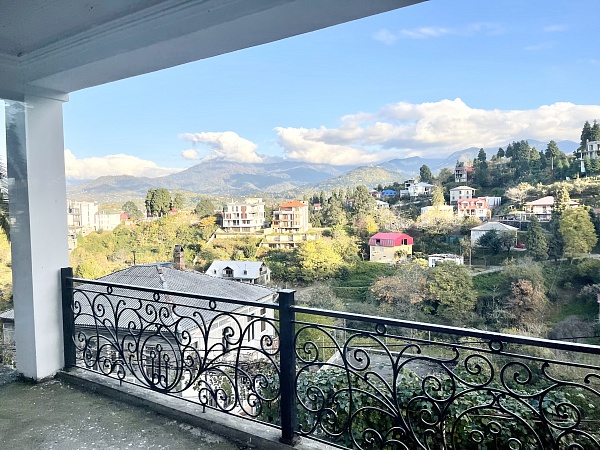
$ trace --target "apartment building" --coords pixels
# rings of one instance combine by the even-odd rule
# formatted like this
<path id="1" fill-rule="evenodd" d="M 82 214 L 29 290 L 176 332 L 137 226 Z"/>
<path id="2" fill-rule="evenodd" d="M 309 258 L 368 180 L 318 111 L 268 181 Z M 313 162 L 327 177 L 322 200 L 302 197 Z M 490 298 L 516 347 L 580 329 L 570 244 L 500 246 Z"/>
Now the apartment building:
<path id="1" fill-rule="evenodd" d="M 265 204 L 262 198 L 248 198 L 243 202 L 231 202 L 223 207 L 223 230 L 228 232 L 247 233 L 259 232 L 264 226 L 266 217 L 265 208 Z"/>

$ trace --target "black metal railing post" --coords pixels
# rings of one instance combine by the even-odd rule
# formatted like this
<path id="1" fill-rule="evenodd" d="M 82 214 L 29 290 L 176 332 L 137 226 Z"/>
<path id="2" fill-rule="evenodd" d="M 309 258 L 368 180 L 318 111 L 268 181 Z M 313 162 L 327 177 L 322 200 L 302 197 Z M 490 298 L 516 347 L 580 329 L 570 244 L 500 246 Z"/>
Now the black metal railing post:
<path id="1" fill-rule="evenodd" d="M 62 310 L 63 322 L 63 334 L 64 360 L 65 368 L 76 366 L 76 352 L 74 340 L 74 322 L 73 301 L 74 297 L 73 288 L 73 270 L 71 267 L 61 269 Z"/>
<path id="2" fill-rule="evenodd" d="M 280 341 L 279 345 L 280 357 L 280 412 L 282 432 L 280 442 L 290 445 L 294 445 L 297 440 L 295 433 L 297 429 L 297 415 L 295 385 L 296 371 L 295 330 L 295 313 L 292 308 L 294 305 L 294 290 L 285 289 L 279 291 L 279 309 Z"/>

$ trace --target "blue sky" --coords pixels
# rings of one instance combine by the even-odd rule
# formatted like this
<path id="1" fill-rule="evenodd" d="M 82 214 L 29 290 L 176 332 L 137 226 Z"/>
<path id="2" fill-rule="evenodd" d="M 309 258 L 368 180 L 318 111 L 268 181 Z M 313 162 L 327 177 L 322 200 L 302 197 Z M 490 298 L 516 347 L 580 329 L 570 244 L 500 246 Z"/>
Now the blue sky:
<path id="1" fill-rule="evenodd" d="M 436 156 L 472 146 L 492 147 L 513 139 L 578 140 L 583 121 L 600 119 L 600 56 L 598 32 L 599 0 L 497 0 L 433 0 L 425 3 L 289 39 L 74 93 L 64 108 L 67 173 L 68 178 L 92 178 L 105 174 L 163 175 L 216 157 L 239 161 L 263 162 L 268 156 L 334 164 L 371 163 L 408 155 Z"/>

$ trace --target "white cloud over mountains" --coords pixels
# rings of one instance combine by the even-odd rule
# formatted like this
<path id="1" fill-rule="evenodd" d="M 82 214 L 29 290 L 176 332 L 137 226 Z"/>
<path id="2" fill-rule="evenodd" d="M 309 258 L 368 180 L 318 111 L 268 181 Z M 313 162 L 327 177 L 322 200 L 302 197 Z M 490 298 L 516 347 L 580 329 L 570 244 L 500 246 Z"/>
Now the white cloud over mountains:
<path id="1" fill-rule="evenodd" d="M 109 155 L 102 157 L 94 157 L 78 159 L 71 150 L 67 149 L 64 151 L 65 157 L 65 170 L 67 179 L 83 180 L 88 179 L 94 179 L 101 176 L 118 175 L 130 175 L 142 177 L 156 177 L 168 175 L 183 170 L 181 169 L 159 167 L 155 162 L 139 158 L 131 155 L 121 154 Z"/>
<path id="2" fill-rule="evenodd" d="M 557 140 L 578 140 L 584 121 L 600 117 L 600 105 L 576 105 L 572 103 L 560 102 L 529 110 L 490 110 L 471 108 L 460 99 L 416 104 L 403 102 L 387 105 L 377 112 L 348 115 L 341 118 L 341 125 L 337 128 L 276 128 L 279 144 L 288 158 L 305 161 L 334 164 L 361 164 L 377 162 L 392 158 L 417 155 L 438 156 L 469 147 L 486 147 L 501 146 L 514 139 L 534 139 L 542 141 Z"/>
<path id="3" fill-rule="evenodd" d="M 194 144 L 200 144 L 209 147 L 199 151 L 204 152 L 208 152 L 208 154 L 204 159 L 209 159 L 218 158 L 230 161 L 253 163 L 258 163 L 263 161 L 263 157 L 257 153 L 257 144 L 241 137 L 235 132 L 228 131 L 226 132 L 214 132 L 186 133 L 179 135 L 179 138 Z M 182 158 L 194 160 L 201 159 L 198 150 L 194 149 L 181 151 Z"/>

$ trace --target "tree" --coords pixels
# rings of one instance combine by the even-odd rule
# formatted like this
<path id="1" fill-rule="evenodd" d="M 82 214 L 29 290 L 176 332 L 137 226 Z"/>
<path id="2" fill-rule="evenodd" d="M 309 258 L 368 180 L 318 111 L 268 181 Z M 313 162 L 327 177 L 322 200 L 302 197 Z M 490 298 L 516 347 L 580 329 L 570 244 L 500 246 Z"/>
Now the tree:
<path id="1" fill-rule="evenodd" d="M 531 327 L 531 325 L 537 324 L 543 322 L 543 313 L 547 307 L 548 301 L 544 292 L 536 289 L 530 280 L 520 279 L 515 282 L 511 283 L 510 293 L 505 302 L 508 310 L 510 311 L 515 321 L 515 325 L 526 329 Z"/>
<path id="2" fill-rule="evenodd" d="M 600 125 L 595 119 L 591 131 L 590 141 L 600 141 Z"/>
<path id="3" fill-rule="evenodd" d="M 380 302 L 384 310 L 388 310 L 396 317 L 400 319 L 411 320 L 415 320 L 418 313 L 422 307 L 422 303 L 424 299 L 425 278 L 426 270 L 418 263 L 410 261 L 399 264 L 399 269 L 395 275 L 382 278 L 373 283 L 370 289 L 371 294 Z"/>
<path id="4" fill-rule="evenodd" d="M 440 171 L 437 178 L 438 178 L 438 182 L 442 184 L 445 184 L 449 182 L 453 182 L 455 177 L 454 172 L 450 169 L 446 167 L 445 167 L 440 170 Z"/>
<path id="5" fill-rule="evenodd" d="M 428 183 L 432 183 L 434 179 L 433 173 L 432 173 L 430 169 L 427 165 L 423 165 L 420 169 L 420 181 L 423 182 Z"/>
<path id="6" fill-rule="evenodd" d="M 445 204 L 445 200 L 444 196 L 443 189 L 441 186 L 437 186 L 433 189 L 432 202 L 432 206 L 437 207 L 444 206 Z"/>
<path id="7" fill-rule="evenodd" d="M 184 203 L 183 197 L 180 193 L 176 193 L 173 199 L 172 204 L 172 209 L 179 211 L 183 209 Z"/>
<path id="8" fill-rule="evenodd" d="M 487 248 L 491 253 L 495 255 L 499 253 L 502 248 L 502 242 L 498 233 L 496 230 L 490 230 L 480 237 L 477 242 L 479 246 Z"/>
<path id="9" fill-rule="evenodd" d="M 322 280 L 334 276 L 337 271 L 343 264 L 343 259 L 334 249 L 330 240 L 320 240 L 308 241 L 301 244 L 296 250 L 296 256 L 298 263 L 300 278 L 306 281 Z"/>
<path id="10" fill-rule="evenodd" d="M 129 219 L 137 220 L 143 218 L 143 214 L 139 209 L 136 204 L 132 201 L 127 201 L 122 207 L 123 212 L 127 215 Z"/>
<path id="11" fill-rule="evenodd" d="M 214 215 L 214 205 L 209 198 L 202 198 L 197 204 L 194 210 L 195 214 L 202 218 Z"/>
<path id="12" fill-rule="evenodd" d="M 375 209 L 376 201 L 371 195 L 367 187 L 363 185 L 360 185 L 355 188 L 353 195 L 354 200 L 352 206 L 352 214 L 356 217 L 363 215 L 369 215 Z"/>
<path id="13" fill-rule="evenodd" d="M 593 140 L 592 137 L 592 128 L 589 122 L 587 121 L 586 121 L 583 126 L 581 134 L 580 143 L 580 145 L 578 149 L 579 152 L 584 151 L 586 148 L 587 142 Z"/>
<path id="14" fill-rule="evenodd" d="M 531 184 L 525 183 L 519 183 L 518 185 L 510 188 L 506 190 L 505 195 L 507 197 L 511 200 L 518 204 L 522 206 L 526 198 L 528 193 L 532 188 Z"/>
<path id="15" fill-rule="evenodd" d="M 525 238 L 525 245 L 531 256 L 536 260 L 544 260 L 548 258 L 548 243 L 544 232 L 536 216 L 532 215 Z"/>
<path id="16" fill-rule="evenodd" d="M 584 253 L 589 253 L 596 244 L 598 240 L 588 212 L 584 207 L 578 208 L 569 208 L 563 212 L 559 220 L 559 230 L 564 240 L 564 253 L 571 257 L 577 254 Z"/>
<path id="17" fill-rule="evenodd" d="M 558 158 L 561 154 L 562 153 L 558 147 L 556 142 L 552 139 L 548 144 L 545 153 L 546 158 L 550 159 L 554 158 Z"/>
<path id="18" fill-rule="evenodd" d="M 149 211 L 151 215 L 163 216 L 165 214 L 170 210 L 171 204 L 171 197 L 168 190 L 164 188 L 160 188 L 156 189 L 150 189 L 147 194 L 145 202 L 147 210 Z"/>
<path id="19" fill-rule="evenodd" d="M 439 313 L 455 320 L 460 318 L 474 309 L 476 302 L 476 292 L 473 286 L 472 278 L 469 274 L 467 269 L 462 265 L 458 265 L 452 262 L 439 262 L 437 266 L 431 269 L 427 275 L 427 295 L 436 305 Z"/>
<path id="20" fill-rule="evenodd" d="M 511 248 L 515 246 L 517 237 L 516 237 L 515 233 L 509 232 L 503 232 L 498 235 L 500 246 L 506 250 L 508 255 L 510 252 Z"/>
<path id="21" fill-rule="evenodd" d="M 497 157 L 499 158 L 503 158 L 505 156 L 505 152 L 503 148 L 499 148 L 497 152 Z"/>
<path id="22" fill-rule="evenodd" d="M 561 184 L 556 187 L 554 198 L 554 203 L 552 213 L 560 216 L 565 210 L 570 209 L 570 201 L 571 201 L 570 197 L 569 192 L 565 184 Z"/>

